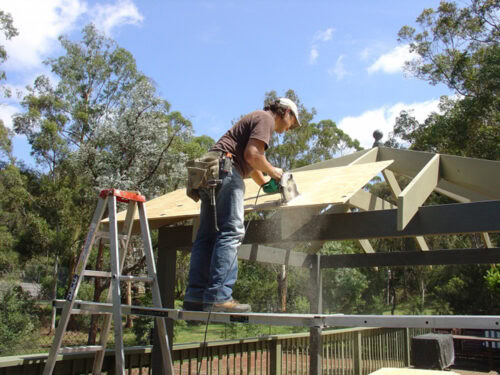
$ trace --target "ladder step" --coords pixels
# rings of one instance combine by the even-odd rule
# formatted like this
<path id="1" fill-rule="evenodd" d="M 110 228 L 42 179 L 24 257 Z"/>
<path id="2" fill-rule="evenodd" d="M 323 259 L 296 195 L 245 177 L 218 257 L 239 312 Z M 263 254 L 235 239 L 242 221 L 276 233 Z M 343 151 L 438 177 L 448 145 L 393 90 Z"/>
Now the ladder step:
<path id="1" fill-rule="evenodd" d="M 145 275 L 133 276 L 126 275 L 122 275 L 119 277 L 121 281 L 144 282 L 153 282 L 155 279 L 151 277 Z M 89 270 L 86 270 L 83 272 L 83 276 L 94 277 L 99 277 L 108 278 L 112 277 L 110 272 L 102 271 Z"/>
<path id="2" fill-rule="evenodd" d="M 121 281 L 126 281 L 145 282 L 153 282 L 155 279 L 152 277 L 147 276 L 143 275 L 137 276 L 127 276 L 123 275 L 119 277 Z"/>
<path id="3" fill-rule="evenodd" d="M 59 350 L 59 354 L 79 353 L 84 352 L 97 352 L 103 350 L 103 346 L 99 345 L 92 345 L 88 346 L 79 346 L 67 347 L 63 347 Z"/>
<path id="4" fill-rule="evenodd" d="M 109 278 L 111 277 L 111 273 L 110 272 L 102 271 L 89 270 L 85 270 L 83 273 L 83 276 L 94 277 L 98 277 Z"/>
<path id="5" fill-rule="evenodd" d="M 97 232 L 96 233 L 96 239 L 100 238 L 102 239 L 109 240 L 110 238 L 110 234 L 109 232 L 99 231 Z M 118 237 L 120 240 L 124 240 L 128 239 L 128 236 L 123 234 L 119 234 Z"/>

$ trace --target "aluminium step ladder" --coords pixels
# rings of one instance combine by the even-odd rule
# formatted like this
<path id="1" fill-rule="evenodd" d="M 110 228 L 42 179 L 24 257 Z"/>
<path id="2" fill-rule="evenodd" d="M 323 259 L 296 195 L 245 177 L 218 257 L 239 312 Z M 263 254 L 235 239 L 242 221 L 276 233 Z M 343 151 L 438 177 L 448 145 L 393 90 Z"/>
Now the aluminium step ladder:
<path id="1" fill-rule="evenodd" d="M 102 367 L 112 320 L 114 324 L 115 344 L 115 374 L 125 374 L 125 367 L 122 325 L 122 315 L 120 281 L 131 281 L 150 282 L 152 286 L 152 296 L 154 307 L 162 308 L 160 293 L 157 279 L 150 234 L 145 207 L 145 197 L 135 192 L 130 192 L 113 189 L 106 189 L 101 191 L 85 243 L 76 268 L 74 276 L 65 300 L 61 316 L 43 373 L 45 375 L 52 374 L 59 354 L 82 352 L 95 352 L 92 374 L 101 374 Z M 107 302 L 112 304 L 112 313 L 99 310 L 99 304 L 95 302 L 94 314 L 105 314 L 104 321 L 98 345 L 61 348 L 62 342 L 71 314 L 90 313 L 73 308 L 76 302 L 75 298 L 84 276 L 91 277 L 106 277 L 111 279 Z M 131 276 L 121 275 L 130 238 L 135 214 L 138 207 L 141 232 L 148 274 L 143 276 Z M 96 238 L 109 238 L 111 272 L 96 271 L 86 269 L 87 261 Z M 174 375 L 172 359 L 168 341 L 165 320 L 161 317 L 156 317 L 162 357 L 165 361 L 163 367 L 165 375 Z M 116 216 L 116 201 L 128 203 L 126 217 L 121 231 L 119 234 Z M 109 214 L 109 231 L 98 231 L 107 206 Z M 140 310 L 140 306 L 134 306 L 135 310 Z"/>

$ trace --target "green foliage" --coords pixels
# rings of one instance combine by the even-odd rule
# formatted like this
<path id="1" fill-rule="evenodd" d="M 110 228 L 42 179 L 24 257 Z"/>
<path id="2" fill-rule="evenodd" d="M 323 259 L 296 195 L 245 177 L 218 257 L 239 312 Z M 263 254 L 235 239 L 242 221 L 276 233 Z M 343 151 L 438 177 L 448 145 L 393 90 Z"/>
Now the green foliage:
<path id="1" fill-rule="evenodd" d="M 406 63 L 406 69 L 417 77 L 428 81 L 432 84 L 444 83 L 458 94 L 454 100 L 446 97 L 441 98 L 440 106 L 441 114 L 434 113 L 426 119 L 424 123 L 420 123 L 408 112 L 402 112 L 397 119 L 393 137 L 387 145 L 398 146 L 397 138 L 409 142 L 412 149 L 496 160 L 500 159 L 499 96 L 500 57 L 498 12 L 500 8 L 498 1 L 484 0 L 471 0 L 467 5 L 461 8 L 454 2 L 442 1 L 437 9 L 425 9 L 417 19 L 421 32 L 410 26 L 404 26 L 399 33 L 399 41 L 409 42 L 410 50 L 420 57 Z"/>
<path id="2" fill-rule="evenodd" d="M 134 319 L 134 323 L 132 329 L 133 333 L 135 334 L 136 340 L 137 345 L 150 345 L 152 342 L 152 334 L 154 327 L 154 319 L 140 316 Z"/>
<path id="3" fill-rule="evenodd" d="M 486 282 L 486 284 L 491 293 L 496 296 L 500 296 L 500 265 L 492 265 L 484 277 Z"/>
<path id="4" fill-rule="evenodd" d="M 13 19 L 10 13 L 7 13 L 1 10 L 0 11 L 0 31 L 4 36 L 7 41 L 19 34 L 17 30 L 14 26 Z M 0 64 L 2 64 L 6 61 L 7 57 L 7 53 L 4 46 L 0 45 Z M 5 72 L 0 70 L 0 81 L 6 78 Z"/>
<path id="5" fill-rule="evenodd" d="M 7 355 L 15 351 L 17 346 L 29 340 L 33 340 L 37 333 L 39 322 L 34 303 L 27 293 L 24 293 L 19 286 L 10 286 L 7 290 L 0 293 L 0 355 Z"/>
<path id="6" fill-rule="evenodd" d="M 341 268 L 339 269 L 327 269 L 323 270 L 323 308 L 325 312 L 338 313 L 358 313 L 364 310 L 365 304 L 365 300 L 362 295 L 368 287 L 369 283 L 365 275 L 359 269 Z M 342 243 L 328 242 L 321 249 L 321 254 L 330 254 L 351 253 L 355 251 L 351 243 L 346 242 Z"/>
<path id="7" fill-rule="evenodd" d="M 488 266 L 480 265 L 469 265 L 465 266 L 454 266 L 442 267 L 441 272 L 434 274 L 430 285 L 432 289 L 434 298 L 438 301 L 448 303 L 450 309 L 454 314 L 473 315 L 497 315 L 499 312 L 498 301 L 500 294 L 497 289 L 496 291 L 489 289 Z"/>
<path id="8" fill-rule="evenodd" d="M 277 294 L 276 296 L 277 283 L 275 274 L 269 266 L 252 262 L 245 262 L 239 261 L 238 280 L 235 286 L 233 294 L 234 298 L 243 302 L 251 304 L 253 311 L 276 311 L 277 303 Z"/>

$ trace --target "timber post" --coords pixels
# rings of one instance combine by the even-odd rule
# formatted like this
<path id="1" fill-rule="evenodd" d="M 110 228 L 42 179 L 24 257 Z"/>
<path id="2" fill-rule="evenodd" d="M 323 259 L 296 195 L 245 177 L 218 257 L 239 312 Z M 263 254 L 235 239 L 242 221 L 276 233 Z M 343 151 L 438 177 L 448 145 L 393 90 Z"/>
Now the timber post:
<path id="1" fill-rule="evenodd" d="M 310 306 L 310 313 L 317 314 L 322 314 L 322 281 L 321 258 L 321 254 L 312 254 L 311 257 L 310 280 L 310 290 L 309 294 Z"/>
<path id="2" fill-rule="evenodd" d="M 315 326 L 310 328 L 310 375 L 322 375 L 323 350 L 322 327 Z"/>
<path id="3" fill-rule="evenodd" d="M 166 232 L 160 227 L 158 242 L 158 254 L 157 269 L 161 272 L 157 272 L 158 281 L 163 307 L 171 308 L 175 308 L 175 286 L 176 272 L 177 250 L 171 246 L 167 245 L 172 242 L 170 242 Z M 161 353 L 157 332 L 156 323 L 153 338 L 152 366 L 153 374 L 163 374 L 163 359 Z M 169 343 L 170 348 L 173 348 L 173 327 L 174 323 L 172 319 L 166 319 L 166 324 Z"/>

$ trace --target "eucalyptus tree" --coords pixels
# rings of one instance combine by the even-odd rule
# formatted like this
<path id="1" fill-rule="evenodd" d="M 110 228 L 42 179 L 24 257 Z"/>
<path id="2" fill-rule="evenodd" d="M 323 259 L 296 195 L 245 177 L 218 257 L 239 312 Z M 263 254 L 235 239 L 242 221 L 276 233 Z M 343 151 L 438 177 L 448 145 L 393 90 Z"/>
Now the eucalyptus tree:
<path id="1" fill-rule="evenodd" d="M 11 142 L 12 135 L 11 131 L 5 126 L 4 122 L 0 118 L 0 158 L 3 154 L 9 158 L 7 159 L 13 160 L 12 153 L 12 140 Z M 19 34 L 17 29 L 15 28 L 11 14 L 5 12 L 0 9 L 0 31 L 6 40 L 9 40 Z M 6 48 L 2 45 L 0 45 L 0 66 L 8 59 Z M 6 79 L 6 73 L 2 70 L 0 70 L 0 82 Z M 4 95 L 9 96 L 10 94 L 9 90 L 0 86 L 1 89 Z"/>
<path id="2" fill-rule="evenodd" d="M 470 0 L 462 7 L 451 1 L 441 1 L 437 9 L 424 9 L 416 20 L 419 30 L 412 26 L 403 26 L 399 32 L 399 41 L 409 44 L 410 51 L 415 53 L 417 57 L 405 63 L 405 68 L 409 73 L 434 85 L 442 83 L 455 92 L 454 98 L 443 97 L 440 104 L 441 114 L 434 113 L 427 118 L 424 123 L 419 123 L 408 113 L 402 113 L 396 122 L 394 134 L 410 143 L 412 149 L 425 150 L 498 160 L 500 156 L 500 129 L 498 125 L 500 118 L 500 100 L 498 96 L 500 89 L 500 21 L 499 17 L 500 3 L 495 0 Z"/>
<path id="3" fill-rule="evenodd" d="M 14 116 L 14 128 L 17 134 L 25 134 L 32 148 L 32 154 L 42 170 L 40 206 L 47 208 L 42 210 L 59 240 L 53 243 L 54 259 L 61 255 L 72 273 L 76 260 L 76 256 L 83 242 L 90 217 L 94 208 L 98 190 L 110 187 L 131 190 L 139 190 L 149 198 L 174 188 L 183 174 L 183 164 L 187 160 L 192 133 L 191 123 L 178 112 L 170 112 L 170 103 L 159 96 L 153 81 L 140 71 L 132 54 L 98 31 L 91 23 L 83 29 L 81 41 L 73 41 L 64 35 L 59 38 L 63 51 L 60 57 L 47 59 L 45 63 L 56 77 L 54 81 L 43 75 L 36 78 L 21 102 L 24 112 Z M 95 288 L 101 292 L 106 285 L 97 280 Z M 96 264 L 102 264 L 102 257 L 97 257 Z"/>

